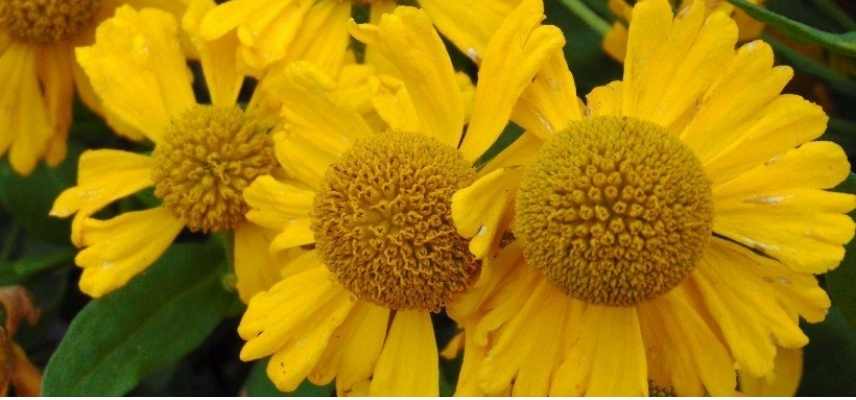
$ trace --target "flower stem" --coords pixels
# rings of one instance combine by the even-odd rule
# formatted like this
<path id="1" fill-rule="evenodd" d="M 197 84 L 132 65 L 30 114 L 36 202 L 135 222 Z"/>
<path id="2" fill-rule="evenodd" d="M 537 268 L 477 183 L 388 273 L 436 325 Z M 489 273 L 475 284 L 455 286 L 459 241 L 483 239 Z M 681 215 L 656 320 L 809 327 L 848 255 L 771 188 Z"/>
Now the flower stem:
<path id="1" fill-rule="evenodd" d="M 580 0 L 560 0 L 561 3 L 570 11 L 576 15 L 595 31 L 598 32 L 601 36 L 605 36 L 610 29 L 610 24 L 599 16 Z"/>

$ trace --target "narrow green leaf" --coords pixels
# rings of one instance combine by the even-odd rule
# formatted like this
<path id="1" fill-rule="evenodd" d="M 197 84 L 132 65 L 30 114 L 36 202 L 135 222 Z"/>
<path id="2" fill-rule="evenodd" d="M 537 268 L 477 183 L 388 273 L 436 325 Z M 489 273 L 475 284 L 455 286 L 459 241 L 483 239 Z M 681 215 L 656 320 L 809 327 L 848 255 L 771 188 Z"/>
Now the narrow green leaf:
<path id="1" fill-rule="evenodd" d="M 805 56 L 793 49 L 787 46 L 773 36 L 765 34 L 762 39 L 769 43 L 779 57 L 792 66 L 798 71 L 817 77 L 829 84 L 830 88 L 841 93 L 852 96 L 856 96 L 856 82 L 816 61 Z"/>
<path id="2" fill-rule="evenodd" d="M 54 267 L 71 263 L 75 254 L 75 250 L 70 247 L 63 247 L 49 253 L 39 253 L 24 257 L 14 261 L 0 262 L 0 285 L 12 285 L 21 283 L 29 277 L 35 274 Z"/>
<path id="3" fill-rule="evenodd" d="M 236 298 L 222 287 L 221 276 L 225 272 L 222 250 L 218 245 L 210 244 L 175 244 L 155 264 L 124 288 L 104 298 L 91 301 L 77 316 L 46 367 L 43 385 L 44 395 L 122 395 L 133 389 L 142 378 L 162 368 L 172 365 L 199 345 L 221 321 L 226 311 L 231 307 Z"/>
<path id="4" fill-rule="evenodd" d="M 834 270 L 827 273 L 825 279 L 828 292 L 834 305 L 840 310 L 843 317 L 850 324 L 852 328 L 856 329 L 856 289 L 856 255 L 856 241 L 851 241 L 846 247 L 846 251 L 844 259 L 840 265 Z M 852 174 L 834 190 L 846 193 L 856 194 L 856 174 Z M 856 218 L 856 210 L 849 215 Z"/>
<path id="5" fill-rule="evenodd" d="M 769 25 L 774 27 L 796 40 L 807 40 L 816 43 L 833 51 L 851 57 L 856 57 L 856 31 L 839 34 L 822 31 L 797 21 L 791 19 L 771 11 L 765 8 L 751 3 L 746 0 L 729 0 L 729 2 L 742 9 L 752 17 Z"/>
<path id="6" fill-rule="evenodd" d="M 846 11 L 841 8 L 834 0 L 813 0 L 813 2 L 825 15 L 834 20 L 843 28 L 847 30 L 856 30 L 856 22 L 848 15 Z"/>
<path id="7" fill-rule="evenodd" d="M 270 380 L 267 375 L 266 371 L 267 359 L 255 362 L 244 384 L 244 391 L 247 396 L 260 397 L 328 397 L 334 394 L 335 389 L 333 384 L 322 386 L 317 386 L 308 381 L 304 381 L 294 392 L 286 393 L 280 392 Z"/>

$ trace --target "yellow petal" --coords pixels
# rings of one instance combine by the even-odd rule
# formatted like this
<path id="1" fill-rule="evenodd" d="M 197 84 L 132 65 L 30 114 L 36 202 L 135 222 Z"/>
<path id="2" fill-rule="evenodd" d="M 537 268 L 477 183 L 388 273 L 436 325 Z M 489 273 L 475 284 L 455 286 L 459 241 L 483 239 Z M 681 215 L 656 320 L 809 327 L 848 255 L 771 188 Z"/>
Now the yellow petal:
<path id="1" fill-rule="evenodd" d="M 705 93 L 697 107 L 698 111 L 681 134 L 682 139 L 692 148 L 703 162 L 709 160 L 733 144 L 745 131 L 744 125 L 754 120 L 767 104 L 778 96 L 793 74 L 789 67 L 773 67 L 773 51 L 766 43 L 758 41 L 740 47 L 731 62 L 722 66 L 718 78 Z"/>
<path id="2" fill-rule="evenodd" d="M 480 63 L 490 40 L 504 20 L 520 2 L 520 0 L 502 0 L 463 2 L 456 0 L 420 0 L 419 4 L 432 19 L 438 30 L 453 43 L 461 51 L 475 62 Z"/>
<path id="3" fill-rule="evenodd" d="M 189 109 L 196 102 L 191 87 L 191 76 L 179 43 L 177 22 L 171 14 L 155 9 L 146 9 L 138 12 L 128 6 L 122 6 L 116 12 L 115 16 L 103 22 L 97 30 L 95 44 L 77 49 L 77 59 L 87 74 L 105 109 L 124 123 L 143 133 L 156 142 L 161 140 L 171 119 Z"/>
<path id="4" fill-rule="evenodd" d="M 293 185 L 281 182 L 268 174 L 257 178 L 253 183 L 244 190 L 244 198 L 251 210 L 246 215 L 248 220 L 263 227 L 277 231 L 282 230 L 285 225 L 295 218 L 304 218 L 308 217 L 313 205 L 315 194 L 311 191 L 301 189 Z"/>
<path id="5" fill-rule="evenodd" d="M 237 280 L 236 287 L 241 300 L 246 304 L 256 294 L 268 289 L 276 283 L 280 277 L 279 266 L 274 258 L 270 256 L 268 249 L 272 234 L 268 231 L 251 223 L 244 223 L 234 230 L 234 267 Z"/>
<path id="6" fill-rule="evenodd" d="M 77 185 L 64 191 L 56 199 L 50 212 L 50 216 L 67 217 L 76 213 L 71 232 L 72 242 L 79 246 L 83 243 L 82 229 L 84 221 L 112 202 L 152 185 L 151 176 L 153 161 L 151 157 L 118 150 L 88 150 L 81 155 L 79 161 Z"/>
<path id="7" fill-rule="evenodd" d="M 525 131 L 520 137 L 493 158 L 478 171 L 480 177 L 485 176 L 501 168 L 507 168 L 511 169 L 523 167 L 530 164 L 535 158 L 540 147 L 544 141 L 535 135 Z"/>
<path id="8" fill-rule="evenodd" d="M 612 116 L 621 114 L 622 104 L 623 100 L 622 95 L 622 83 L 619 81 L 613 81 L 608 84 L 594 88 L 587 96 L 587 103 L 589 110 L 591 116 Z"/>
<path id="9" fill-rule="evenodd" d="M 516 242 L 512 242 L 500 251 L 496 256 L 485 258 L 477 281 L 465 292 L 458 297 L 453 303 L 448 305 L 447 312 L 452 318 L 461 324 L 465 324 L 487 316 L 485 305 L 490 298 L 499 294 L 503 300 L 513 298 L 513 285 L 509 287 L 501 285 L 506 281 L 519 285 L 526 279 L 513 279 L 509 277 L 519 278 L 528 270 L 523 264 L 523 256 L 521 246 Z M 476 337 L 476 329 L 470 329 L 468 335 L 472 338 Z"/>
<path id="10" fill-rule="evenodd" d="M 614 22 L 609 31 L 607 32 L 602 41 L 602 45 L 604 52 L 615 60 L 620 62 L 624 61 L 627 50 L 628 32 L 626 26 L 620 22 Z"/>
<path id="11" fill-rule="evenodd" d="M 803 364 L 803 349 L 779 349 L 775 362 L 774 374 L 770 379 L 741 375 L 741 393 L 751 396 L 789 397 L 796 394 L 802 376 Z"/>
<path id="12" fill-rule="evenodd" d="M 648 392 L 648 378 L 644 344 L 636 308 L 588 305 L 582 313 L 579 320 L 575 320 L 569 316 L 568 325 L 578 327 L 579 339 L 567 338 L 569 349 L 565 356 L 565 361 L 553 377 L 552 395 L 564 395 L 583 394 L 591 396 L 646 396 Z"/>
<path id="13" fill-rule="evenodd" d="M 486 394 L 479 384 L 479 371 L 483 363 L 486 347 L 476 343 L 472 335 L 460 334 L 464 336 L 464 353 L 457 384 L 455 391 L 455 395 L 468 397 L 477 396 L 485 396 Z M 464 330 L 469 332 L 471 325 L 465 325 Z"/>
<path id="14" fill-rule="evenodd" d="M 381 88 L 379 93 L 371 99 L 375 109 L 381 118 L 388 124 L 391 129 L 401 132 L 418 132 L 422 126 L 416 109 L 410 96 L 402 82 L 396 79 L 388 77 L 384 77 L 381 81 Z"/>
<path id="15" fill-rule="evenodd" d="M 73 72 L 74 56 L 72 47 L 65 44 L 59 44 L 49 47 L 43 48 L 40 53 L 40 63 L 39 74 L 54 133 L 46 145 L 44 156 L 46 163 L 54 168 L 66 157 L 68 131 L 71 124 L 72 115 L 72 104 L 74 97 L 74 81 Z"/>
<path id="16" fill-rule="evenodd" d="M 775 268 L 775 261 L 755 254 L 743 247 L 721 239 L 713 239 L 704 254 L 698 266 L 691 276 L 714 322 L 719 328 L 739 368 L 754 376 L 765 376 L 772 371 L 777 345 L 788 347 L 803 347 L 808 341 L 798 324 L 778 302 L 774 289 L 769 283 L 753 272 L 753 268 Z"/>
<path id="17" fill-rule="evenodd" d="M 310 0 L 293 0 L 282 2 L 268 3 L 265 7 L 239 26 L 237 30 L 238 37 L 244 45 L 240 49 L 240 54 L 244 63 L 256 71 L 261 72 L 271 64 L 284 59 L 288 50 L 293 44 L 298 32 L 311 9 L 329 0 L 314 1 Z"/>
<path id="18" fill-rule="evenodd" d="M 856 195 L 827 192 L 816 189 L 833 187 L 851 173 L 846 154 L 838 145 L 830 142 L 810 142 L 752 170 L 729 182 L 714 188 L 715 219 L 714 231 L 777 259 L 795 270 L 820 274 L 838 266 L 844 255 L 844 245 L 852 239 L 856 225 L 846 213 L 856 208 Z"/>
<path id="19" fill-rule="evenodd" d="M 370 378 L 374 369 L 377 360 L 382 350 L 389 320 L 390 310 L 384 307 L 365 302 L 359 302 L 341 329 L 342 338 L 341 347 L 341 353 L 336 380 L 337 393 L 349 393 L 357 384 Z"/>
<path id="20" fill-rule="evenodd" d="M 369 393 L 373 396 L 439 396 L 439 385 L 438 352 L 434 336 L 434 331 L 429 312 L 414 310 L 398 310 L 390 327 L 388 337 L 375 367 Z"/>
<path id="21" fill-rule="evenodd" d="M 280 232 L 276 236 L 270 246 L 270 251 L 275 253 L 284 250 L 305 245 L 311 244 L 315 242 L 314 233 L 311 226 L 313 221 L 309 218 L 300 218 L 291 220 L 287 222 Z"/>
<path id="22" fill-rule="evenodd" d="M 36 59 L 36 49 L 21 43 L 12 43 L 0 55 L 0 81 L 4 88 L 0 93 L 0 156 L 11 146 L 10 163 L 14 170 L 20 174 L 28 175 L 35 167 L 53 133 L 48 109 L 39 86 Z"/>
<path id="23" fill-rule="evenodd" d="M 267 372 L 272 381 L 279 390 L 285 392 L 294 391 L 307 376 L 319 361 L 333 333 L 344 321 L 354 305 L 352 295 L 343 290 L 339 290 L 336 296 L 300 327 L 295 330 L 295 337 L 271 357 L 267 367 Z"/>
<path id="24" fill-rule="evenodd" d="M 705 170 L 715 183 L 723 182 L 774 158 L 799 145 L 818 137 L 825 131 L 828 118 L 819 106 L 794 95 L 781 95 L 770 103 L 742 127 L 737 128 L 740 132 L 740 137 L 721 153 L 705 162 Z"/>
<path id="25" fill-rule="evenodd" d="M 79 284 L 83 292 L 93 297 L 98 298 L 124 285 L 132 278 L 154 263 L 169 246 L 185 225 L 164 208 L 159 207 L 150 210 L 131 212 L 127 212 L 109 220 L 86 219 L 83 223 L 82 231 L 84 249 L 75 257 L 75 263 L 84 269 Z"/>
<path id="26" fill-rule="evenodd" d="M 569 123 L 582 117 L 580 102 L 577 97 L 575 83 L 560 47 L 553 51 L 536 76 L 534 81 L 521 96 L 514 109 L 512 119 L 531 133 L 543 139 L 554 133 L 567 129 Z"/>
<path id="27" fill-rule="evenodd" d="M 510 222 L 512 205 L 522 172 L 522 168 L 499 169 L 477 180 L 469 186 L 456 192 L 452 197 L 452 216 L 459 234 L 466 238 L 472 238 L 469 247 L 471 252 L 480 259 L 486 256 L 498 243 Z"/>
<path id="28" fill-rule="evenodd" d="M 300 28 L 288 49 L 285 61 L 304 60 L 312 63 L 331 76 L 336 76 L 343 66 L 349 43 L 348 24 L 351 14 L 351 3 L 340 1 L 321 0 L 317 2 L 303 18 L 300 24 Z"/>
<path id="29" fill-rule="evenodd" d="M 461 135 L 464 122 L 465 108 L 451 61 L 442 41 L 435 30 L 429 17 L 417 8 L 400 6 L 391 14 L 385 14 L 378 25 L 352 25 L 351 30 L 352 35 L 369 46 L 374 46 L 397 70 L 399 78 L 403 81 L 418 114 L 425 134 L 451 146 L 457 147 Z"/>
<path id="30" fill-rule="evenodd" d="M 716 396 L 734 396 L 737 382 L 733 366 L 734 362 L 726 346 L 718 337 L 716 332 L 704 319 L 703 314 L 694 308 L 691 297 L 686 291 L 689 285 L 683 285 L 649 302 L 640 304 L 639 313 L 648 354 L 649 370 L 664 369 L 666 376 L 666 381 L 655 379 L 655 384 L 672 387 L 678 395 L 689 396 L 701 396 L 707 393 Z"/>
<path id="31" fill-rule="evenodd" d="M 665 127 L 671 127 L 676 121 L 694 108 L 698 100 L 721 72 L 722 65 L 727 64 L 733 56 L 737 35 L 737 28 L 733 21 L 723 13 L 714 13 L 706 19 L 703 2 L 698 1 L 684 9 L 672 22 L 668 36 L 656 51 L 651 54 L 643 70 L 637 69 L 638 75 L 633 75 L 632 86 L 625 70 L 625 115 L 641 117 Z M 630 40 L 632 45 L 634 39 L 634 25 L 643 22 L 634 16 L 630 28 Z M 636 103 L 628 108 L 627 99 L 633 97 Z M 628 60 L 631 56 L 632 48 L 628 52 Z M 636 63 L 646 61 L 638 58 Z"/>
<path id="32" fill-rule="evenodd" d="M 647 84 L 645 78 L 651 69 L 650 65 L 656 62 L 656 58 L 660 48 L 667 42 L 672 23 L 671 5 L 665 0 L 649 0 L 637 4 L 633 9 L 632 22 L 629 27 L 627 49 L 625 61 L 623 80 L 622 115 L 632 116 L 637 115 L 638 102 Z"/>
<path id="33" fill-rule="evenodd" d="M 203 38 L 207 40 L 213 40 L 218 39 L 227 33 L 235 29 L 243 22 L 250 19 L 252 14 L 257 12 L 265 7 L 269 1 L 265 0 L 235 0 L 217 6 L 215 9 L 207 13 L 201 22 L 200 31 Z M 279 7 L 284 2 L 277 2 Z"/>
<path id="34" fill-rule="evenodd" d="M 316 267 L 283 279 L 269 290 L 260 293 L 252 298 L 238 328 L 239 335 L 247 341 L 240 353 L 241 360 L 247 361 L 265 357 L 278 351 L 292 339 L 299 338 L 300 328 L 341 293 L 346 291 L 336 283 L 330 271 L 321 264 Z"/>
<path id="35" fill-rule="evenodd" d="M 558 52 L 564 44 L 564 37 L 560 30 L 553 26 L 541 26 L 540 22 L 544 19 L 543 6 L 540 0 L 524 0 L 504 22 L 490 41 L 480 70 L 473 112 L 461 149 L 464 159 L 475 160 L 493 144 L 509 120 L 515 104 L 548 59 Z M 568 82 L 552 82 L 557 87 Z M 542 85 L 536 83 L 536 87 L 539 91 Z"/>
<path id="36" fill-rule="evenodd" d="M 205 40 L 201 34 L 201 23 L 206 13 L 216 7 L 214 0 L 192 0 L 182 20 L 182 26 L 189 34 L 198 53 L 212 103 L 217 106 L 226 107 L 235 105 L 244 77 L 238 70 L 237 50 L 239 43 L 237 37 L 233 34 L 228 34 L 213 40 Z"/>

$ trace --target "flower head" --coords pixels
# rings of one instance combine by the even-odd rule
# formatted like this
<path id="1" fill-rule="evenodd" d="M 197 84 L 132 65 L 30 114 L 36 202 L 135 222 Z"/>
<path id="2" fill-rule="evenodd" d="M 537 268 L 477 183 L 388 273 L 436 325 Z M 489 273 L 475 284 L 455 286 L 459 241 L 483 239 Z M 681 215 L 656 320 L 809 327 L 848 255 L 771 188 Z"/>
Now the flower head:
<path id="1" fill-rule="evenodd" d="M 844 246 L 854 235 L 854 223 L 846 214 L 856 207 L 854 195 L 829 192 L 849 174 L 849 164 L 843 150 L 834 143 L 811 141 L 823 133 L 828 118 L 819 107 L 799 97 L 780 93 L 792 75 L 790 68 L 774 66 L 770 46 L 757 40 L 735 49 L 738 36 L 735 23 L 725 12 L 707 12 L 702 1 L 693 2 L 675 17 L 667 0 L 646 0 L 633 7 L 623 79 L 592 90 L 583 109 L 576 100 L 564 101 L 550 85 L 532 84 L 533 101 L 516 104 L 517 109 L 532 110 L 539 118 L 516 118 L 529 131 L 499 156 L 505 164 L 454 195 L 451 212 L 461 234 L 472 236 L 484 265 L 477 285 L 448 311 L 465 327 L 465 356 L 458 394 L 491 393 L 579 395 L 673 393 L 680 395 L 729 394 L 754 388 L 760 378 L 772 381 L 777 354 L 794 351 L 808 343 L 798 321 L 818 322 L 824 319 L 830 301 L 813 275 L 835 268 L 844 256 Z M 570 74 L 545 64 L 538 76 L 553 82 Z M 523 5 L 510 15 L 502 27 L 514 26 L 530 17 Z M 568 118 L 555 118 L 558 107 L 571 110 Z"/>

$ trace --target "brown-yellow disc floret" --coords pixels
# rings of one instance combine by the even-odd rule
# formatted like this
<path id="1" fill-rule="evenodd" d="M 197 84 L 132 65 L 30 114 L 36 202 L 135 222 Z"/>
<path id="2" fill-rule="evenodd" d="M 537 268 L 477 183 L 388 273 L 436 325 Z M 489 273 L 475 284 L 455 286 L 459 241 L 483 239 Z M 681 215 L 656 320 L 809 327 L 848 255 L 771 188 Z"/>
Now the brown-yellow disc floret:
<path id="1" fill-rule="evenodd" d="M 153 181 L 155 185 L 155 195 L 163 201 L 164 206 L 169 209 L 193 231 L 211 232 L 232 229 L 242 222 L 249 206 L 243 201 L 242 192 L 256 177 L 270 173 L 276 166 L 272 140 L 270 134 L 271 126 L 245 113 L 237 107 L 196 106 L 172 121 L 162 143 L 153 151 L 156 164 L 153 170 Z"/>
<path id="2" fill-rule="evenodd" d="M 557 135 L 542 146 L 536 160 L 524 175 L 517 199 L 514 232 L 523 245 L 525 255 L 529 263 L 544 273 L 547 279 L 573 297 L 593 304 L 631 306 L 664 293 L 679 284 L 692 271 L 711 235 L 713 213 L 711 187 L 699 160 L 685 144 L 664 129 L 651 123 L 624 117 L 597 117 L 574 123 L 568 131 Z"/>
<path id="3" fill-rule="evenodd" d="M 478 269 L 478 264 L 468 250 L 467 241 L 458 235 L 451 219 L 450 202 L 455 191 L 471 183 L 476 175 L 455 149 L 430 138 L 411 134 L 387 133 L 357 141 L 349 151 L 329 167 L 322 187 L 316 196 L 313 214 L 313 228 L 318 248 L 324 260 L 339 282 L 359 298 L 394 309 L 438 310 L 469 286 Z"/>
<path id="4" fill-rule="evenodd" d="M 4 29 L 10 36 L 21 41 L 44 45 L 71 39 L 92 23 L 100 7 L 101 0 L 0 0 L 0 28 Z"/>

